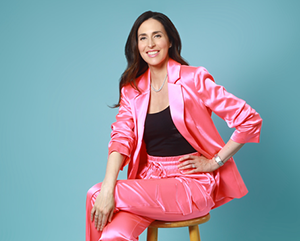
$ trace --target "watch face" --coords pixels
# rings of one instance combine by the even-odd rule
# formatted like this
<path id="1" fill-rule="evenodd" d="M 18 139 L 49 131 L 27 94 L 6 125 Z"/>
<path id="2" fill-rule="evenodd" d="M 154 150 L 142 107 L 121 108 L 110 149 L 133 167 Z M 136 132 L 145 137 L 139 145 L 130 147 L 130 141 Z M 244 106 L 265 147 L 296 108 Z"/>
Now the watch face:
<path id="1" fill-rule="evenodd" d="M 214 157 L 219 166 L 222 166 L 224 164 L 221 159 L 218 155 L 214 155 L 216 156 Z"/>

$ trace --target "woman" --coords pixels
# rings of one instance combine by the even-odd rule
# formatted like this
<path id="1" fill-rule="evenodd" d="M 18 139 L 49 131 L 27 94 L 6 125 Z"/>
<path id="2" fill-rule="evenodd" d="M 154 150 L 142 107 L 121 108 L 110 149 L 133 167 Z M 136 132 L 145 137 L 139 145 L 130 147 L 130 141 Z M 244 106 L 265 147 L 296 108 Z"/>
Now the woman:
<path id="1" fill-rule="evenodd" d="M 138 240 L 138 236 L 156 219 L 173 221 L 189 219 L 205 215 L 211 210 L 235 198 L 240 198 L 246 194 L 247 190 L 232 158 L 231 157 L 247 142 L 259 142 L 260 129 L 262 121 L 258 113 L 243 101 L 229 93 L 221 86 L 215 84 L 212 76 L 202 67 L 191 67 L 180 57 L 181 45 L 179 34 L 170 20 L 164 14 L 148 11 L 139 16 L 131 30 L 125 48 L 128 66 L 121 78 L 120 89 L 119 112 L 113 125 L 112 130 L 106 174 L 103 182 L 95 185 L 89 190 L 87 198 L 87 213 L 86 240 Z M 229 140 L 225 145 L 211 120 L 212 111 L 225 120 L 229 126 L 237 128 Z M 128 180 L 116 181 L 118 172 L 128 163 Z"/>

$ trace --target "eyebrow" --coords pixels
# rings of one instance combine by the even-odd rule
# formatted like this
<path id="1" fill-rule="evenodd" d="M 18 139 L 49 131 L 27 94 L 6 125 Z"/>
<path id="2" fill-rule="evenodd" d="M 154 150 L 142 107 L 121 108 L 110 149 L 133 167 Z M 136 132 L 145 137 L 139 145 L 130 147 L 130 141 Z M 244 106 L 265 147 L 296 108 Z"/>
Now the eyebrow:
<path id="1" fill-rule="evenodd" d="M 158 33 L 162 33 L 162 31 L 155 31 L 151 34 L 154 35 Z M 144 33 L 142 33 L 138 35 L 138 37 L 141 36 L 145 36 L 148 34 Z"/>

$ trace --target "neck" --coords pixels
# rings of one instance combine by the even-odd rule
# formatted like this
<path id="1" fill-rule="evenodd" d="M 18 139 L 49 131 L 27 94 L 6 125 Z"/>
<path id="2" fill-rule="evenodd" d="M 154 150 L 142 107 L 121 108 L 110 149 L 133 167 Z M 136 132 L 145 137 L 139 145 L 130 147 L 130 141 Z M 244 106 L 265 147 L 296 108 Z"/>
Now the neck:
<path id="1" fill-rule="evenodd" d="M 156 87 L 161 85 L 162 84 L 164 80 L 166 75 L 167 75 L 167 69 L 168 61 L 164 61 L 166 62 L 162 65 L 160 66 L 149 66 L 150 71 L 151 81 L 152 85 L 156 86 Z"/>

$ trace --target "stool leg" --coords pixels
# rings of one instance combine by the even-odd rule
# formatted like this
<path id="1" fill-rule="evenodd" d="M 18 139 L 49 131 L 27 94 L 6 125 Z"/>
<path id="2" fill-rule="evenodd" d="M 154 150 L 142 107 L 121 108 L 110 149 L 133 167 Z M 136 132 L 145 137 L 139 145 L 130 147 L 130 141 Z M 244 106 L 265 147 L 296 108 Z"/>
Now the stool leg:
<path id="1" fill-rule="evenodd" d="M 194 225 L 196 226 L 189 226 L 189 229 L 190 241 L 201 241 L 200 236 L 199 229 L 198 225 Z"/>
<path id="2" fill-rule="evenodd" d="M 158 233 L 158 228 L 148 227 L 147 234 L 147 241 L 157 241 Z"/>

